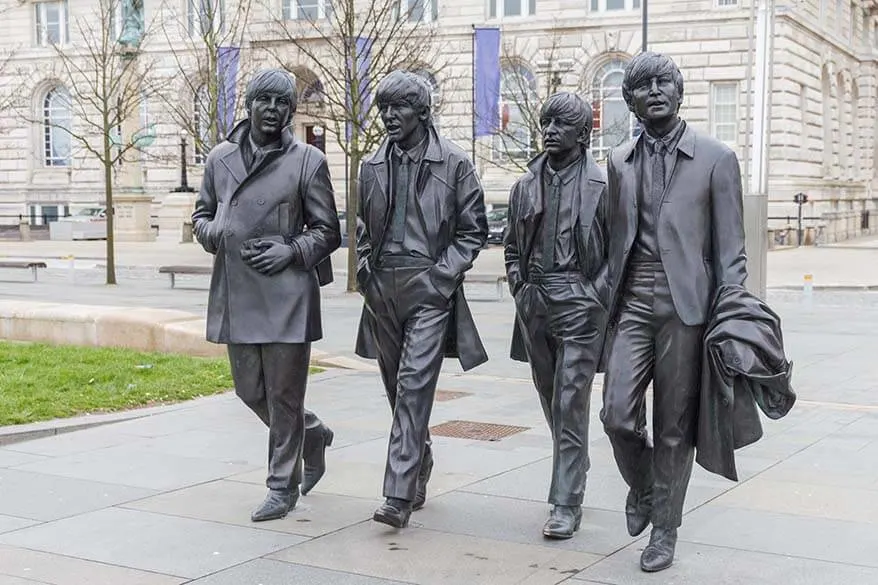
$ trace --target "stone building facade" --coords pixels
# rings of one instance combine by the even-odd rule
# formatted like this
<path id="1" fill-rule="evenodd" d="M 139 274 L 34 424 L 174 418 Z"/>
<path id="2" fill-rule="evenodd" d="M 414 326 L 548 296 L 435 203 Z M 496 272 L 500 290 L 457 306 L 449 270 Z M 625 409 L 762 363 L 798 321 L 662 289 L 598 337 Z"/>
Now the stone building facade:
<path id="1" fill-rule="evenodd" d="M 437 123 L 443 132 L 475 155 L 491 204 L 504 204 L 511 184 L 535 149 L 528 111 L 552 90 L 579 91 L 593 103 L 597 121 L 591 148 L 600 162 L 617 143 L 638 131 L 624 104 L 619 87 L 623 66 L 641 47 L 641 0 L 400 0 L 400 12 L 434 31 L 444 61 L 440 71 L 430 71 L 430 63 L 416 64 L 434 85 Z M 804 216 L 822 218 L 824 242 L 878 230 L 878 0 L 778 0 L 773 3 L 774 39 L 772 52 L 768 185 L 770 217 L 795 216 L 794 194 L 808 194 Z M 0 0 L 0 53 L 10 57 L 0 73 L 1 88 L 14 89 L 14 103 L 0 100 L 0 223 L 15 223 L 20 213 L 37 222 L 102 200 L 102 171 L 97 163 L 45 120 L 78 125 L 68 105 L 68 89 L 59 82 L 57 58 L 49 43 L 53 40 L 76 47 L 74 21 L 100 0 Z M 671 55 L 681 67 L 686 82 L 682 114 L 691 123 L 728 143 L 739 155 L 745 173 L 749 171 L 749 119 L 753 100 L 748 98 L 748 80 L 753 77 L 753 25 L 750 0 L 654 0 L 649 3 L 648 48 Z M 240 40 L 242 68 L 273 64 L 273 58 L 297 64 L 302 79 L 316 79 L 303 56 L 276 42 L 271 16 L 330 18 L 330 0 L 253 0 L 248 5 L 250 18 Z M 502 33 L 501 105 L 505 129 L 500 135 L 472 140 L 472 63 L 474 26 L 498 26 Z M 167 194 L 179 183 L 179 139 L 184 130 L 164 112 L 161 102 L 144 103 L 142 115 L 152 122 L 156 137 L 138 164 L 144 190 L 153 197 L 155 216 Z M 185 37 L 206 5 L 224 13 L 227 19 L 238 18 L 241 0 L 144 0 L 145 21 L 154 21 L 158 13 L 175 15 L 180 26 L 145 45 L 143 51 L 157 58 L 168 84 L 176 84 L 175 55 L 186 49 L 174 36 Z M 299 138 L 319 143 L 329 155 L 340 209 L 345 205 L 346 161 L 337 139 L 321 121 L 319 98 L 305 101 L 294 123 Z M 189 152 L 190 181 L 197 186 L 203 153 Z M 197 117 L 197 98 L 181 86 L 180 101 L 193 104 L 193 116 Z M 773 219 L 768 225 L 780 228 L 788 222 Z"/>

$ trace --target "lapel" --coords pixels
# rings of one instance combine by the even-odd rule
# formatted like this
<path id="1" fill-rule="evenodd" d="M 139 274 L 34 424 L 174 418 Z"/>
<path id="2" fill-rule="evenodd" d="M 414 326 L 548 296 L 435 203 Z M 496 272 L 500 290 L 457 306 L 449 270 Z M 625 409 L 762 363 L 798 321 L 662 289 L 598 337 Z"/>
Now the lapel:
<path id="1" fill-rule="evenodd" d="M 238 124 L 231 132 L 228 141 L 236 146 L 219 159 L 231 175 L 234 188 L 230 200 L 238 194 L 245 183 L 263 170 L 267 165 L 292 149 L 296 147 L 296 142 L 289 128 L 285 129 L 281 136 L 281 148 L 267 156 L 255 167 L 248 172 L 244 163 L 242 148 L 243 141 L 248 140 L 250 123 L 247 118 Z"/>
<path id="2" fill-rule="evenodd" d="M 589 155 L 585 155 L 580 163 L 579 178 L 579 187 L 576 194 L 575 209 L 578 217 L 573 220 L 579 221 L 580 227 L 579 233 L 582 238 L 582 245 L 586 246 L 593 221 L 603 188 L 606 183 L 599 169 Z"/>
<path id="3" fill-rule="evenodd" d="M 678 140 L 677 145 L 677 153 L 674 158 L 668 180 L 663 191 L 659 211 L 660 216 L 663 205 L 675 176 L 679 163 L 681 155 L 686 158 L 691 160 L 694 156 L 695 142 L 695 132 L 687 125 L 683 128 L 683 132 Z"/>
<path id="4" fill-rule="evenodd" d="M 526 268 L 534 244 L 537 222 L 543 211 L 543 202 L 544 198 L 542 178 L 542 174 L 547 157 L 543 152 L 528 163 L 528 172 L 525 176 L 520 187 L 519 210 L 516 229 L 521 243 L 521 250 L 520 257 L 522 265 L 522 272 L 526 274 Z"/>
<path id="5" fill-rule="evenodd" d="M 434 129 L 430 128 L 428 132 L 427 145 L 417 170 L 416 187 L 416 196 L 418 203 L 416 207 L 420 211 L 423 224 L 428 227 L 428 234 L 431 226 L 439 226 L 441 222 L 440 211 L 440 202 L 436 198 L 446 196 L 446 191 L 427 188 L 427 181 L 431 173 L 444 182 L 441 171 L 437 173 L 434 169 L 445 162 L 446 158 L 440 139 Z"/>

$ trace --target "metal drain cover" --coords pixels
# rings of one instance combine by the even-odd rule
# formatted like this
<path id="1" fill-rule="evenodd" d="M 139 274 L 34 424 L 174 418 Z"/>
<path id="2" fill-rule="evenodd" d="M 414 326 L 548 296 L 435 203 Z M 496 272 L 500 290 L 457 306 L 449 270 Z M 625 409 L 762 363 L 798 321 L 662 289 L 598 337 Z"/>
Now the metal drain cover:
<path id="1" fill-rule="evenodd" d="M 434 398 L 434 401 L 440 402 L 449 401 L 472 395 L 468 392 L 455 391 L 443 390 L 436 390 Z"/>
<path id="2" fill-rule="evenodd" d="M 430 431 L 433 435 L 457 438 L 490 441 L 497 441 L 501 439 L 529 429 L 529 427 L 506 425 L 471 421 L 453 420 L 431 427 Z"/>

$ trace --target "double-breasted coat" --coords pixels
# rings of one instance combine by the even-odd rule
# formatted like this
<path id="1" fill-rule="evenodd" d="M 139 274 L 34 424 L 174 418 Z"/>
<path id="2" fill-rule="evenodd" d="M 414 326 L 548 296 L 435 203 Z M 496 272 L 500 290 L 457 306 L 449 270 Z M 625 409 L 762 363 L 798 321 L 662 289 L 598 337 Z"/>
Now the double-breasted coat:
<path id="1" fill-rule="evenodd" d="M 590 156 L 580 158 L 578 177 L 579 185 L 573 205 L 575 211 L 574 224 L 574 239 L 578 261 L 597 309 L 590 318 L 600 318 L 595 324 L 600 330 L 604 330 L 609 293 L 609 285 L 607 269 L 607 257 L 609 242 L 610 206 L 606 191 L 607 187 L 605 175 Z M 511 292 L 514 296 L 528 277 L 528 265 L 538 229 L 543 216 L 544 198 L 542 177 L 548 156 L 542 153 L 528 165 L 529 169 L 511 188 L 509 203 L 509 227 L 504 240 L 505 261 L 508 283 Z M 510 356 L 513 360 L 528 361 L 521 329 L 520 319 L 515 317 Z"/>
<path id="2" fill-rule="evenodd" d="M 312 342 L 322 337 L 319 285 L 316 267 L 340 245 L 340 230 L 327 161 L 322 152 L 295 139 L 289 129 L 283 131 L 281 149 L 269 152 L 263 160 L 248 172 L 240 146 L 249 139 L 249 121 L 245 120 L 236 126 L 227 140 L 213 149 L 207 158 L 201 187 L 192 217 L 194 224 L 209 221 L 202 246 L 215 256 L 207 312 L 207 340 L 218 343 L 244 344 Z M 280 239 L 294 248 L 293 262 L 278 274 L 264 275 L 244 262 L 240 254 L 244 242 L 253 238 Z"/>
<path id="3" fill-rule="evenodd" d="M 430 278 L 437 291 L 448 299 L 452 298 L 452 319 L 446 338 L 446 357 L 457 357 L 463 369 L 468 370 L 487 361 L 487 356 L 464 295 L 462 284 L 464 275 L 487 240 L 488 231 L 483 191 L 473 164 L 462 149 L 441 137 L 431 128 L 426 150 L 417 176 L 416 191 L 435 265 L 430 268 Z M 371 267 L 379 255 L 392 210 L 389 179 L 389 142 L 385 141 L 374 154 L 363 161 L 358 181 L 357 278 L 360 290 L 364 290 L 371 273 Z M 356 344 L 356 354 L 371 359 L 377 359 L 374 316 L 364 307 L 361 317 Z"/>

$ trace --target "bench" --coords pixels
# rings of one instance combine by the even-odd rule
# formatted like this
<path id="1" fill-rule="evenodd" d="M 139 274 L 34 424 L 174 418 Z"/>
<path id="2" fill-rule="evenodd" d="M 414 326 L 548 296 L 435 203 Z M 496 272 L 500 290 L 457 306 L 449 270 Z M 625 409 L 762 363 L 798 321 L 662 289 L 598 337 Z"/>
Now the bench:
<path id="1" fill-rule="evenodd" d="M 45 262 L 24 261 L 0 261 L 0 268 L 6 268 L 29 269 L 32 271 L 33 281 L 36 282 L 38 278 L 38 274 L 37 270 L 40 268 L 46 268 L 47 266 Z"/>
<path id="2" fill-rule="evenodd" d="M 169 274 L 170 278 L 171 288 L 175 288 L 175 275 L 179 274 L 188 275 L 210 275 L 212 272 L 212 267 L 208 266 L 195 266 L 176 265 L 172 266 L 160 266 L 158 272 L 161 274 Z"/>
<path id="3" fill-rule="evenodd" d="M 496 284 L 497 290 L 498 300 L 502 300 L 504 296 L 504 290 L 506 289 L 507 277 L 506 275 L 488 274 L 471 274 L 467 273 L 464 278 L 464 283 L 477 283 Z"/>

